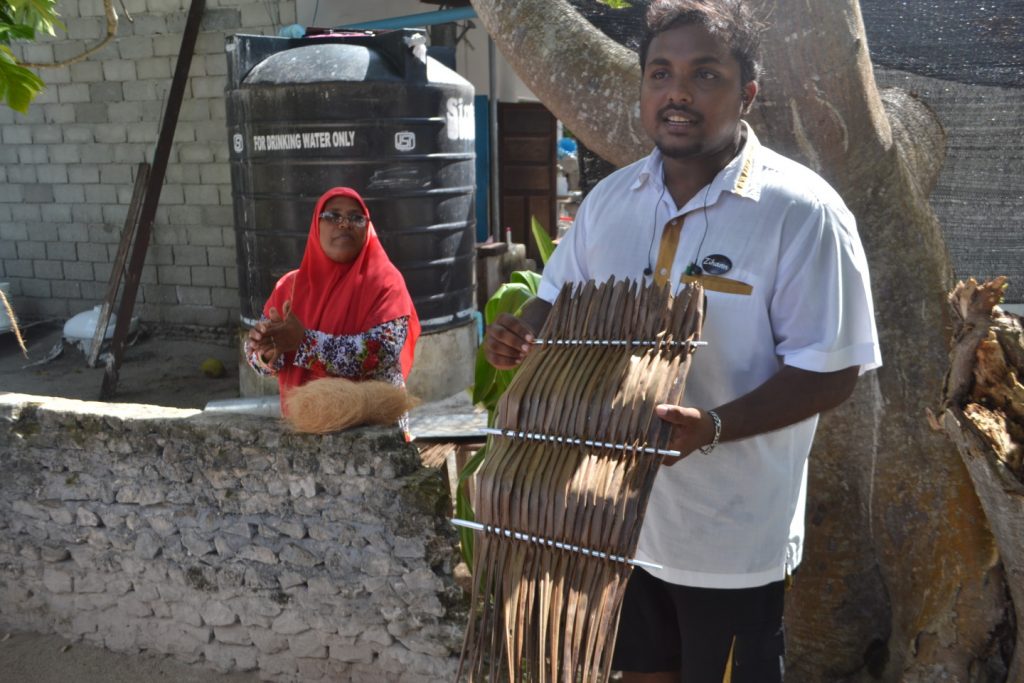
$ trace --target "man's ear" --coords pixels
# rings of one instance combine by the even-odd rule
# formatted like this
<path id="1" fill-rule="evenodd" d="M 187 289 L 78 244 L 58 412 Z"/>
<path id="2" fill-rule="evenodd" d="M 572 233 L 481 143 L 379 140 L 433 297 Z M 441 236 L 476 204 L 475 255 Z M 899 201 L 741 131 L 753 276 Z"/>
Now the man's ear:
<path id="1" fill-rule="evenodd" d="M 758 86 L 756 81 L 750 81 L 743 86 L 741 94 L 742 110 L 744 114 L 748 112 L 755 98 L 758 91 Z"/>

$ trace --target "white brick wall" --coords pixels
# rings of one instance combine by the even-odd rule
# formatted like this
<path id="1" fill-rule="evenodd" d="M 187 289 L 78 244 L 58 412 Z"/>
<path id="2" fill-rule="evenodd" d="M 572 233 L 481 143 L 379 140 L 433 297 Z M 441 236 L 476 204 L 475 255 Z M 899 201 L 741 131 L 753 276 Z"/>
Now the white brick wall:
<path id="1" fill-rule="evenodd" d="M 133 22 L 121 15 L 118 38 L 90 59 L 67 67 L 37 70 L 48 87 L 23 116 L 0 104 L 0 280 L 10 282 L 14 305 L 22 319 L 68 317 L 94 306 L 104 294 L 131 197 L 137 162 L 152 159 L 189 6 L 189 0 L 123 0 Z M 224 97 L 226 78 L 225 37 L 238 32 L 271 34 L 295 19 L 294 0 L 269 5 L 258 0 L 208 0 L 192 64 L 135 311 L 144 321 L 221 327 L 238 321 L 238 295 Z M 59 6 L 68 33 L 15 48 L 18 58 L 36 62 L 69 59 L 99 41 L 105 33 L 102 0 L 79 0 Z"/>

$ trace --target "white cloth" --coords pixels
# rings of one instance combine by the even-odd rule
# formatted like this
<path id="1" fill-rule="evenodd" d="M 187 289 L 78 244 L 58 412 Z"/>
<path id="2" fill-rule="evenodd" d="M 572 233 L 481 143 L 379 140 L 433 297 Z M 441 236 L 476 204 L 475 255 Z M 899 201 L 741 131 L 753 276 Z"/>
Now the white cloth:
<path id="1" fill-rule="evenodd" d="M 750 127 L 743 151 L 683 207 L 677 207 L 663 185 L 662 158 L 658 151 L 602 180 L 585 199 L 570 230 L 545 267 L 539 297 L 553 302 L 563 283 L 644 277 L 644 270 L 654 267 L 663 226 L 673 217 L 686 217 L 669 281 L 677 284 L 688 264 L 728 259 L 733 266 L 721 276 L 753 285 L 751 296 L 709 291 L 703 338 L 709 345 L 696 351 L 687 382 L 684 404 L 709 410 L 750 392 L 787 365 L 821 373 L 859 365 L 862 373 L 881 364 L 866 261 L 851 213 L 833 189 L 813 171 L 760 145 Z M 695 452 L 683 462 L 658 472 L 642 531 L 636 558 L 664 566 L 650 573 L 674 584 L 714 588 L 749 588 L 780 580 L 801 561 L 808 457 L 817 421 L 815 416 L 787 428 L 720 445 L 708 456 Z"/>

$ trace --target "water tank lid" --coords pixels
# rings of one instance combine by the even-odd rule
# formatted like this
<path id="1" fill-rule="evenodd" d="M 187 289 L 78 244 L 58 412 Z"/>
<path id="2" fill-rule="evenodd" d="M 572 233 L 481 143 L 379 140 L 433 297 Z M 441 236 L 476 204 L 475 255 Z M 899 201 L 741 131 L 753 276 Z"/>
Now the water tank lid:
<path id="1" fill-rule="evenodd" d="M 360 45 L 337 43 L 323 43 L 299 47 L 275 53 L 254 67 L 243 81 L 243 85 L 265 85 L 307 83 L 319 83 L 343 81 L 403 81 L 401 77 L 387 60 L 374 50 Z"/>

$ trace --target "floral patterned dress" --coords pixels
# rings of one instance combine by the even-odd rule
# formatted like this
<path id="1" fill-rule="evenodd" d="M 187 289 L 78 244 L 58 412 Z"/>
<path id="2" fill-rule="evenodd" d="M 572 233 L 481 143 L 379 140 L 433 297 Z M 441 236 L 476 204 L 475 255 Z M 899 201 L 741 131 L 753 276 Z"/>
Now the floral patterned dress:
<path id="1" fill-rule="evenodd" d="M 291 362 L 297 366 L 312 370 L 319 368 L 328 375 L 349 379 L 354 381 L 375 380 L 387 382 L 396 386 L 405 387 L 399 358 L 408 333 L 408 318 L 403 316 L 371 328 L 363 333 L 352 335 L 336 335 L 308 329 Z M 271 365 L 264 363 L 247 339 L 245 346 L 245 352 L 248 363 L 258 373 L 265 376 L 276 374 L 286 363 L 285 357 L 293 354 L 283 354 Z M 398 425 L 407 431 L 407 416 L 403 416 Z"/>

